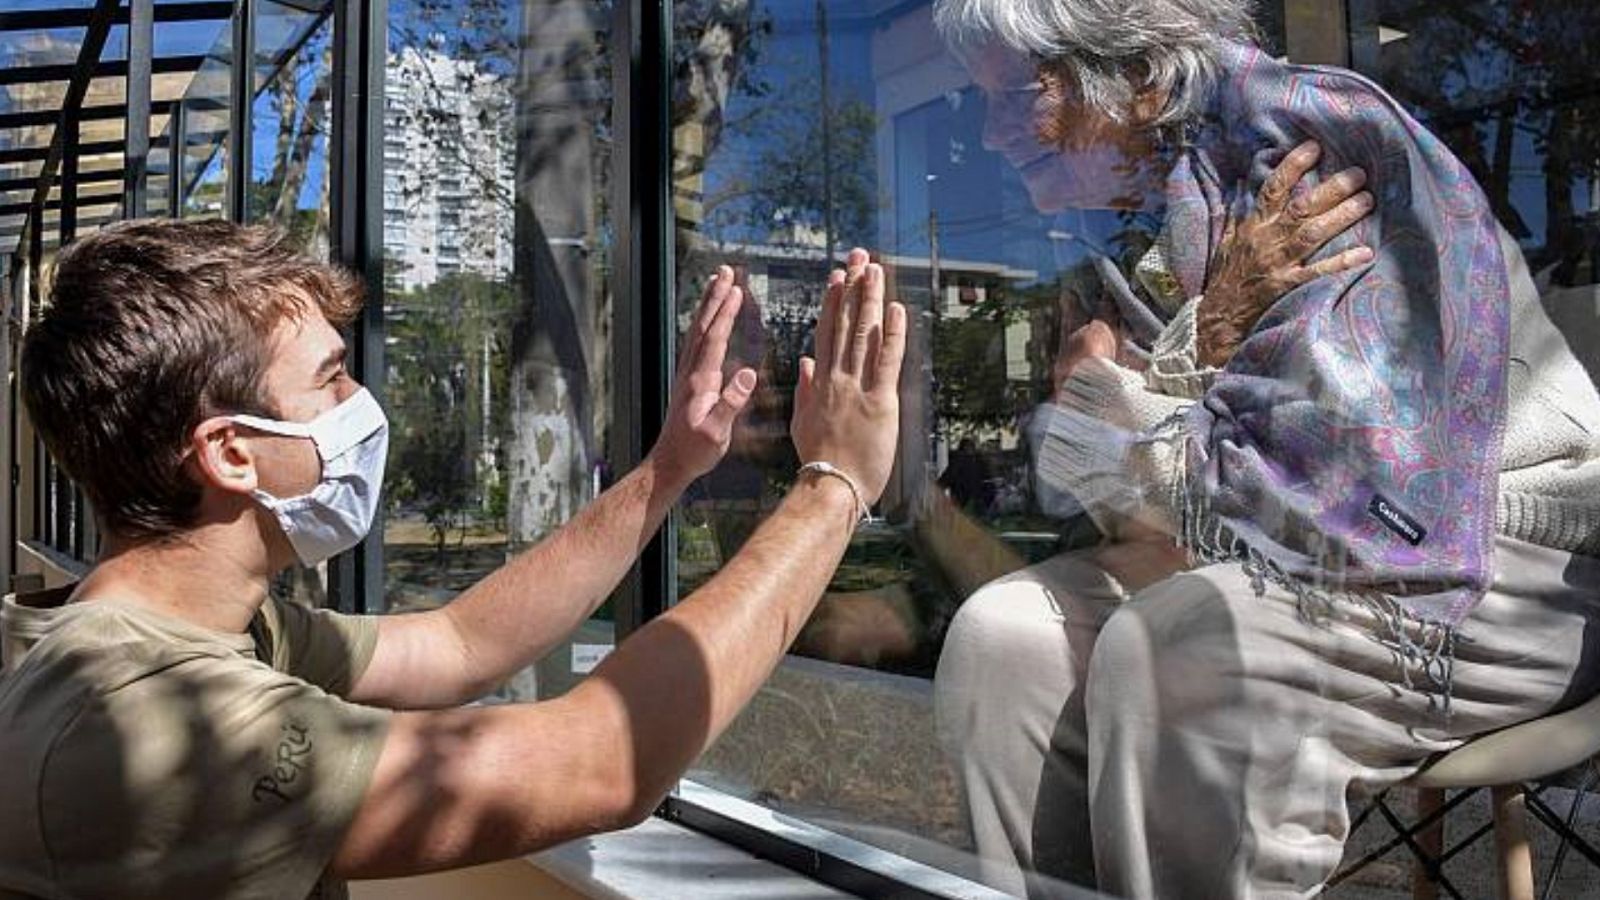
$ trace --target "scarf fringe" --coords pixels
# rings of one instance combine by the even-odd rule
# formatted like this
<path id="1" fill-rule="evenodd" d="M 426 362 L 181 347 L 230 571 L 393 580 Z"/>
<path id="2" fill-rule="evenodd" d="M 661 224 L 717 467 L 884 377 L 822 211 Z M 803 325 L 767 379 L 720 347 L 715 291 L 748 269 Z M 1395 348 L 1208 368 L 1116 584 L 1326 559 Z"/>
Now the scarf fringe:
<path id="1" fill-rule="evenodd" d="M 1320 626 L 1335 615 L 1342 604 L 1352 606 L 1373 614 L 1379 626 L 1370 633 L 1375 640 L 1393 654 L 1399 674 L 1398 683 L 1406 689 L 1423 695 L 1447 717 L 1451 714 L 1457 626 L 1417 617 L 1394 597 L 1377 591 L 1327 590 L 1289 572 L 1229 530 L 1219 518 L 1211 514 L 1198 485 L 1189 477 L 1177 479 L 1174 490 L 1183 496 L 1174 498 L 1173 508 L 1181 512 L 1180 543 L 1194 563 L 1201 565 L 1239 562 L 1257 597 L 1264 597 L 1269 583 L 1290 593 L 1295 599 L 1297 614 L 1308 623 Z M 1182 440 L 1179 449 L 1181 471 L 1188 473 L 1188 440 Z"/>

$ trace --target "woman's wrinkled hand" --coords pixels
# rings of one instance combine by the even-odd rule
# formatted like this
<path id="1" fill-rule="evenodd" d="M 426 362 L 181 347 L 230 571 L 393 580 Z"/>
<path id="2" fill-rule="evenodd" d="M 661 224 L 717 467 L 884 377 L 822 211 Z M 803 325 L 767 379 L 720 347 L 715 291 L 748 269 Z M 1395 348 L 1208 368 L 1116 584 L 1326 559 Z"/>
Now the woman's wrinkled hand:
<path id="1" fill-rule="evenodd" d="M 1313 262 L 1306 262 L 1324 246 L 1368 215 L 1374 207 L 1374 196 L 1364 189 L 1368 178 L 1361 168 L 1349 167 L 1296 197 L 1294 187 L 1315 167 L 1322 153 L 1319 144 L 1307 141 L 1291 151 L 1264 182 L 1254 209 L 1242 219 L 1229 219 L 1216 263 L 1198 312 L 1199 363 L 1218 368 L 1228 361 L 1268 308 L 1293 289 L 1320 278 L 1370 263 L 1375 256 L 1371 248 L 1358 246 Z"/>

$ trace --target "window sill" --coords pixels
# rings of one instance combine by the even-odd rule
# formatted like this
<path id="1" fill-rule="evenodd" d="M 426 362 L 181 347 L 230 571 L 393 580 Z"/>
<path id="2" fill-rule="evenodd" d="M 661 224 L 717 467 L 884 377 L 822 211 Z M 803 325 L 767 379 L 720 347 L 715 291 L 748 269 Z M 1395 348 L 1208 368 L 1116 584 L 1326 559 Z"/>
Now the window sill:
<path id="1" fill-rule="evenodd" d="M 529 857 L 528 862 L 587 897 L 621 900 L 625 898 L 650 898 L 654 900 L 759 900 L 763 898 L 844 898 L 850 896 L 722 842 L 679 825 L 654 817 L 629 830 L 574 841 Z"/>
<path id="2" fill-rule="evenodd" d="M 407 878 L 352 882 L 349 886 L 351 900 L 432 900 L 439 897 L 458 897 L 467 900 L 625 900 L 644 898 L 667 900 L 734 900 L 771 898 L 825 900 L 850 896 L 680 825 L 654 817 L 640 826 L 625 831 L 577 840 L 528 857 L 464 869 Z"/>

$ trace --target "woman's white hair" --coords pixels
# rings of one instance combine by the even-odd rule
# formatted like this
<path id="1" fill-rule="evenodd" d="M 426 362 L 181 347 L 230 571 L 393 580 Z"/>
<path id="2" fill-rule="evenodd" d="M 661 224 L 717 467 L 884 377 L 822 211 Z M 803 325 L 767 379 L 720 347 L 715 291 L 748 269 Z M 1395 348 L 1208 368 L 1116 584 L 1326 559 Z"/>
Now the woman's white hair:
<path id="1" fill-rule="evenodd" d="M 1218 75 L 1218 41 L 1254 42 L 1253 0 L 938 0 L 933 14 L 940 33 L 958 52 L 976 50 L 993 43 L 1064 68 L 1074 79 L 1084 102 L 1118 122 L 1129 121 L 1134 98 L 1150 88 L 1166 96 L 1165 106 L 1151 124 L 1165 126 L 1187 122 L 1200 112 Z"/>

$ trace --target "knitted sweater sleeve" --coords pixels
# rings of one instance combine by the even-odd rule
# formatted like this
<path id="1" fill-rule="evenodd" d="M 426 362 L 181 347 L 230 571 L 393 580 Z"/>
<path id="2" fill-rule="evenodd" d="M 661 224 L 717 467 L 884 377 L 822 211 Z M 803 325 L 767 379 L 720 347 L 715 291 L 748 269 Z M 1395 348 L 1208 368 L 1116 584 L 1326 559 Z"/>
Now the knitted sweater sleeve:
<path id="1" fill-rule="evenodd" d="M 1184 301 L 1152 344 L 1147 365 L 1142 374 L 1104 359 L 1092 359 L 1079 366 L 1061 386 L 1056 402 L 1044 404 L 1036 413 L 1028 431 L 1035 451 L 1036 493 L 1047 510 L 1060 513 L 1082 507 L 1103 531 L 1112 530 L 1118 520 L 1130 518 L 1174 535 L 1180 527 L 1184 480 L 1182 413 L 1208 389 L 1219 370 L 1198 364 L 1198 309 L 1203 297 Z"/>
<path id="2" fill-rule="evenodd" d="M 1596 292 L 1591 288 L 1555 289 L 1542 298 L 1515 240 L 1502 229 L 1501 240 L 1510 275 L 1512 324 L 1507 379 L 1508 404 L 1499 488 L 1497 526 L 1502 534 L 1541 546 L 1592 556 L 1600 554 L 1600 393 L 1573 348 L 1592 354 L 1593 340 L 1570 342 L 1567 338 L 1591 335 Z"/>
<path id="3" fill-rule="evenodd" d="M 1176 535 L 1182 520 L 1184 477 L 1184 413 L 1193 400 L 1152 390 L 1145 375 L 1102 358 L 1090 358 L 1078 366 L 1062 385 L 1055 402 L 1041 406 L 1032 429 L 1036 451 L 1036 474 L 1041 495 L 1063 492 L 1075 497 L 1103 531 L 1114 532 L 1121 521 L 1130 520 Z"/>

